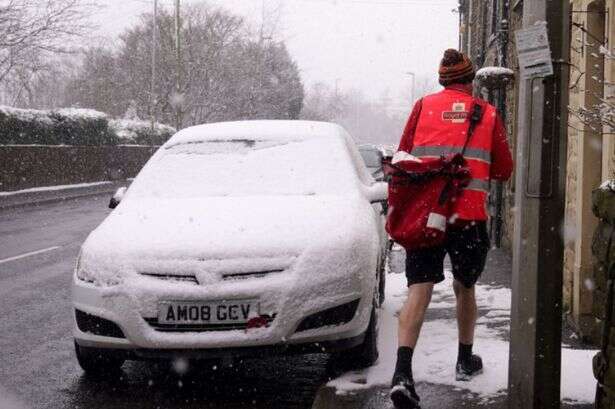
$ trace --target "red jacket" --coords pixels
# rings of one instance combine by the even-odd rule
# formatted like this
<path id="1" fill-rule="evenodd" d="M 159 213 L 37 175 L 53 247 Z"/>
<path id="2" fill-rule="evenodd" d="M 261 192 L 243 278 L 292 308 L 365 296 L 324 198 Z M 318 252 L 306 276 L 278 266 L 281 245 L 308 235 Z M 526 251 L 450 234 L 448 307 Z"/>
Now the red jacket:
<path id="1" fill-rule="evenodd" d="M 460 151 L 466 139 L 466 133 L 468 125 L 467 114 L 474 100 L 469 93 L 456 86 L 451 86 L 438 93 L 430 95 L 417 102 L 409 119 L 401 139 L 399 150 L 405 151 L 419 157 L 439 156 Z M 503 122 L 493 106 L 481 101 L 484 108 L 483 118 L 470 141 L 465 155 L 472 174 L 472 182 L 456 201 L 454 211 L 460 220 L 486 220 L 488 216 L 486 206 L 490 179 L 504 181 L 510 178 L 513 168 L 512 158 Z"/>

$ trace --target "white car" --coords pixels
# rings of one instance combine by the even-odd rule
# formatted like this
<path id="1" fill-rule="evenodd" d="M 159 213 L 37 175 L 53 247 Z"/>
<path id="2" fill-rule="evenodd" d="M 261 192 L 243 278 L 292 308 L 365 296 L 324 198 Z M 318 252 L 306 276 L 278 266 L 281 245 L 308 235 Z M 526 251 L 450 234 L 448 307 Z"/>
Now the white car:
<path id="1" fill-rule="evenodd" d="M 72 288 L 75 348 L 78 360 L 84 371 L 97 372 L 119 369 L 125 360 L 199 358 L 260 357 L 265 354 L 327 352 L 356 366 L 370 366 L 377 358 L 377 307 L 381 301 L 387 243 L 380 203 L 386 199 L 386 184 L 375 182 L 364 165 L 354 142 L 344 129 L 334 124 L 297 121 L 248 121 L 197 126 L 180 131 L 156 152 L 126 191 L 116 193 L 112 202 L 117 208 L 89 236 L 82 247 L 75 270 Z"/>

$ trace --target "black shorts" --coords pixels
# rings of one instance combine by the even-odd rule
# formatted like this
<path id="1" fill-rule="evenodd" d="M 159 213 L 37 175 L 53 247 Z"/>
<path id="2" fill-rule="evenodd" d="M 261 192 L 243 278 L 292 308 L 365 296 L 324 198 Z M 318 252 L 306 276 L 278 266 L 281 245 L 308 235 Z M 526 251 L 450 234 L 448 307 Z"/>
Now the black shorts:
<path id="1" fill-rule="evenodd" d="M 412 251 L 408 251 L 406 257 L 406 274 L 409 286 L 415 284 L 432 282 L 437 283 L 444 281 L 444 259 L 447 252 L 451 261 L 454 278 L 460 282 L 467 288 L 474 286 L 484 269 L 490 245 L 486 222 L 471 222 L 462 226 L 447 226 L 447 239 L 444 245 L 431 248 Z"/>

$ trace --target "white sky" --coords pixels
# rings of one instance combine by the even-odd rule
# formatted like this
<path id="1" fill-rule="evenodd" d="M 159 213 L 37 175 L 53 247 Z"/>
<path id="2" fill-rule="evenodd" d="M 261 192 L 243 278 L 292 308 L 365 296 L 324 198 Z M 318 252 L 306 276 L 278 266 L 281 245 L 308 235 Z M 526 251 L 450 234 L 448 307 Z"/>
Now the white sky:
<path id="1" fill-rule="evenodd" d="M 458 15 L 451 11 L 457 6 L 457 0 L 264 0 L 266 10 L 270 13 L 280 5 L 280 37 L 285 40 L 294 59 L 298 62 L 306 86 L 321 81 L 333 85 L 337 81 L 341 89 L 356 88 L 375 98 L 379 98 L 387 89 L 392 98 L 409 91 L 411 81 L 406 72 L 412 71 L 421 76 L 435 77 L 438 63 L 444 49 L 458 46 Z M 113 38 L 137 19 L 140 12 L 150 11 L 154 0 L 100 0 L 106 7 L 100 15 L 100 34 Z M 208 0 L 210 4 L 221 6 L 246 18 L 256 28 L 261 22 L 261 0 Z M 174 0 L 159 0 L 162 6 L 171 7 Z M 185 4 L 203 0 L 181 0 Z"/>

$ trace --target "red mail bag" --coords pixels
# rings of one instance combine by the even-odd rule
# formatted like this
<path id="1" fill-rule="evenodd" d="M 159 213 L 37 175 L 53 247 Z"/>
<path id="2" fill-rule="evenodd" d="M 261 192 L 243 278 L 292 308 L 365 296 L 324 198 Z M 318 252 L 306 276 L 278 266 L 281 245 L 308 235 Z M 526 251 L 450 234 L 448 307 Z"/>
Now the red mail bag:
<path id="1" fill-rule="evenodd" d="M 458 165 L 460 159 L 458 155 L 451 158 L 424 159 L 420 162 L 404 161 L 394 164 L 386 164 L 385 168 L 389 179 L 388 213 L 386 227 L 387 231 L 394 241 L 398 243 L 408 250 L 433 247 L 443 244 L 446 238 L 446 227 L 452 215 L 452 207 L 455 199 L 461 187 L 469 181 L 469 173 L 468 169 Z"/>
<path id="2" fill-rule="evenodd" d="M 451 219 L 454 202 L 463 187 L 467 186 L 470 180 L 470 170 L 464 166 L 465 162 L 463 156 L 476 126 L 482 118 L 482 106 L 476 102 L 473 107 L 467 139 L 461 153 L 450 157 L 432 158 L 425 158 L 415 161 L 411 160 L 401 161 L 394 164 L 390 162 L 385 163 L 385 173 L 389 181 L 388 211 L 386 229 L 393 240 L 408 250 L 413 250 L 438 246 L 445 242 L 447 225 Z"/>

